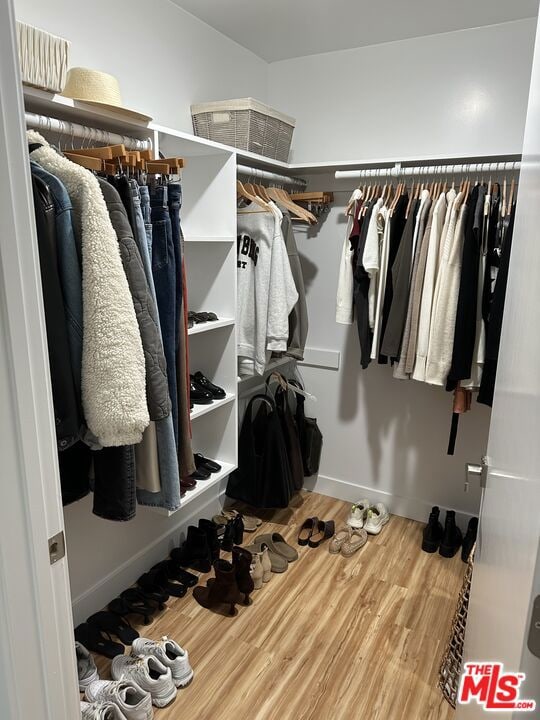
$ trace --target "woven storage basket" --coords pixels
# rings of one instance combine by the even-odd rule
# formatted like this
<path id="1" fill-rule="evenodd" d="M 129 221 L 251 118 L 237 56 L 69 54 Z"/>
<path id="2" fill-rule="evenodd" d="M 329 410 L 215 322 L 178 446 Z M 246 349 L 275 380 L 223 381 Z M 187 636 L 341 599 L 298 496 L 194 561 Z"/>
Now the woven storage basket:
<path id="1" fill-rule="evenodd" d="M 452 624 L 450 636 L 441 664 L 439 674 L 439 685 L 445 698 L 454 709 L 456 706 L 456 702 L 462 668 L 464 640 L 467 618 L 473 567 L 474 547 L 468 561 L 461 590 Z"/>
<path id="2" fill-rule="evenodd" d="M 288 158 L 295 124 L 295 120 L 252 98 L 239 99 L 191 105 L 194 132 L 197 136 L 259 154 L 274 159 L 286 162 Z"/>
<path id="3" fill-rule="evenodd" d="M 24 84 L 55 92 L 61 92 L 65 84 L 69 58 L 70 42 L 29 25 L 16 21 L 19 57 L 22 80 Z"/>

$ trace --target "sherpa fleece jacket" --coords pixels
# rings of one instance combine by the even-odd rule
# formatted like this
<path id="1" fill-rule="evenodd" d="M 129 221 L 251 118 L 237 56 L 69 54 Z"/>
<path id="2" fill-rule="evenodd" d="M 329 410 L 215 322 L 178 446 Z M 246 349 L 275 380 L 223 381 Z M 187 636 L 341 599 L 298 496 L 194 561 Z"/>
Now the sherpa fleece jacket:
<path id="1" fill-rule="evenodd" d="M 115 446 L 135 444 L 141 441 L 143 431 L 149 422 L 146 398 L 146 379 L 144 354 L 132 298 L 122 264 L 117 240 L 97 178 L 92 173 L 57 153 L 38 132 L 28 130 L 27 137 L 30 144 L 40 144 L 38 148 L 31 148 L 31 158 L 63 182 L 71 199 L 81 241 L 82 259 L 83 333 L 81 390 L 83 407 L 87 425 L 103 446 Z"/>

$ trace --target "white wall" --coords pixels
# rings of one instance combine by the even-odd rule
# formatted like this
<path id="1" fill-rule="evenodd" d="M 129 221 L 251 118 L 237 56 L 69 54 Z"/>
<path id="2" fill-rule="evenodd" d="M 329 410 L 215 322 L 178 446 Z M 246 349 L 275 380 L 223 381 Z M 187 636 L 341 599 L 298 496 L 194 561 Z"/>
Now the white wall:
<path id="1" fill-rule="evenodd" d="M 277 62 L 270 65 L 269 103 L 297 119 L 292 158 L 295 163 L 325 160 L 345 161 L 372 158 L 463 154 L 468 155 L 521 152 L 536 20 L 530 19 L 508 23 Z"/>
<path id="2" fill-rule="evenodd" d="M 70 65 L 88 67 L 111 73 L 119 79 L 124 103 L 128 107 L 145 112 L 164 125 L 192 133 L 190 104 L 203 101 L 252 96 L 265 101 L 267 94 L 267 63 L 255 55 L 167 0 L 95 0 L 83 2 L 79 0 L 15 0 L 16 18 L 72 41 Z"/>
<path id="3" fill-rule="evenodd" d="M 462 513 L 477 513 L 480 499 L 479 485 L 471 482 L 469 493 L 464 493 L 465 462 L 478 462 L 486 450 L 490 411 L 474 401 L 472 412 L 461 417 L 455 456 L 446 456 L 452 409 L 452 395 L 439 388 L 412 381 L 393 379 L 391 367 L 373 363 L 365 370 L 361 370 L 357 325 L 345 326 L 335 323 L 335 303 L 339 264 L 346 226 L 344 209 L 353 187 L 350 181 L 335 182 L 331 176 L 313 176 L 309 182 L 314 189 L 334 189 L 335 202 L 325 220 L 315 229 L 307 230 L 295 225 L 306 285 L 310 323 L 307 347 L 340 351 L 341 365 L 339 370 L 302 366 L 300 370 L 309 391 L 317 397 L 317 403 L 309 403 L 306 412 L 317 418 L 324 436 L 324 447 L 320 473 L 314 489 L 352 502 L 364 498 L 387 503 L 394 512 L 420 520 L 425 519 L 433 504 L 453 508 Z"/>

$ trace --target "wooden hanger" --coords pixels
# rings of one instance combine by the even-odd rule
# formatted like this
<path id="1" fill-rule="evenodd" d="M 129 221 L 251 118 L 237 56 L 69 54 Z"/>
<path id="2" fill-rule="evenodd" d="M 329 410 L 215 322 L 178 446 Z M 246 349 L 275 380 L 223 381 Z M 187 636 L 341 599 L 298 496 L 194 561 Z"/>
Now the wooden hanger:
<path id="1" fill-rule="evenodd" d="M 171 167 L 175 167 L 180 169 L 184 167 L 184 159 L 179 157 L 171 157 L 167 158 L 160 158 L 156 160 L 159 162 L 164 162 L 168 163 Z"/>
<path id="2" fill-rule="evenodd" d="M 237 180 L 236 186 L 237 188 L 237 196 L 248 200 L 265 209 L 269 211 L 270 209 L 269 205 L 258 197 L 249 193 L 240 180 Z"/>
<path id="3" fill-rule="evenodd" d="M 101 159 L 99 158 L 83 155 L 79 155 L 75 152 L 64 151 L 64 156 L 71 161 L 89 170 L 97 171 L 101 171 L 103 163 Z"/>
<path id="4" fill-rule="evenodd" d="M 298 218 L 311 224 L 315 224 L 318 220 L 312 214 L 300 206 L 292 202 L 287 192 L 281 188 L 268 187 L 267 192 L 271 199 L 282 204 L 292 213 Z"/>
<path id="5" fill-rule="evenodd" d="M 74 153 L 80 156 L 84 156 L 98 158 L 105 160 L 109 160 L 113 158 L 112 146 L 102 146 L 104 147 L 81 148 L 77 148 L 63 153 L 67 155 L 68 152 Z"/>
<path id="6" fill-rule="evenodd" d="M 170 174 L 170 167 L 168 163 L 157 161 L 153 161 L 151 162 L 146 162 L 146 169 L 148 173 L 153 174 Z"/>

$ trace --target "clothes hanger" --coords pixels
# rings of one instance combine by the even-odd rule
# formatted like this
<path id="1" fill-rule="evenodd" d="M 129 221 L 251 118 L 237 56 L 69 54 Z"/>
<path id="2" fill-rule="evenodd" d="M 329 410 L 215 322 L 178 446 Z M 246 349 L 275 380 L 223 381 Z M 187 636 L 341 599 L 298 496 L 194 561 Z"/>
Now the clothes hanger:
<path id="1" fill-rule="evenodd" d="M 96 171 L 101 171 L 103 167 L 103 161 L 99 158 L 77 154 L 76 152 L 68 151 L 64 151 L 65 157 L 71 161 L 89 170 Z"/>
<path id="2" fill-rule="evenodd" d="M 358 188 L 353 191 L 353 192 L 349 201 L 347 205 L 345 213 L 347 216 L 351 215 L 351 212 L 356 202 L 360 201 L 363 196 L 362 189 Z"/>
<path id="3" fill-rule="evenodd" d="M 261 207 L 265 210 L 270 211 L 270 206 L 265 202 L 257 196 L 250 193 L 244 185 L 237 178 L 237 197 L 241 197 Z"/>
<path id="4" fill-rule="evenodd" d="M 283 205 L 299 219 L 307 222 L 311 224 L 317 224 L 317 219 L 314 215 L 292 201 L 289 195 L 283 188 L 269 187 L 267 190 L 269 197 L 276 202 L 280 203 Z"/>

